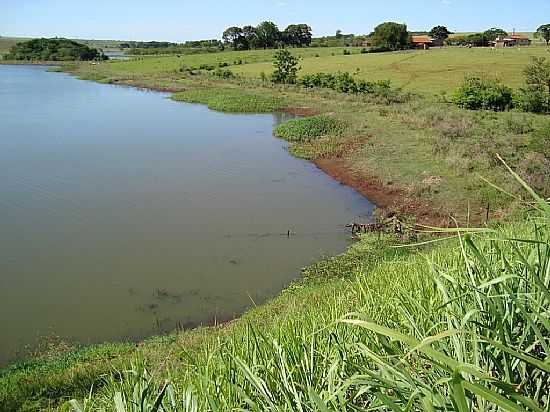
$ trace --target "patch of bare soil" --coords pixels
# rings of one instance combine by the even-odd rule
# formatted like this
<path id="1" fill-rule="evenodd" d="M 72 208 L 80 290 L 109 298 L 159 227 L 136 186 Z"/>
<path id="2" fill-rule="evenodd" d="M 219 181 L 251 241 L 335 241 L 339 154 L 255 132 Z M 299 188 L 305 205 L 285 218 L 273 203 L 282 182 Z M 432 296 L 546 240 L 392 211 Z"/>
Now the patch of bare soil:
<path id="1" fill-rule="evenodd" d="M 447 210 L 435 206 L 419 199 L 411 197 L 405 189 L 392 186 L 383 183 L 378 177 L 362 175 L 355 171 L 347 164 L 345 159 L 339 158 L 322 159 L 318 159 L 314 162 L 318 167 L 337 181 L 354 189 L 363 195 L 382 210 L 383 214 L 387 216 L 414 216 L 417 224 L 436 227 L 447 227 L 456 225 L 453 219 L 451 213 Z"/>
<path id="2" fill-rule="evenodd" d="M 316 110 L 310 107 L 286 107 L 281 109 L 282 112 L 298 116 L 306 117 L 313 116 L 318 114 L 320 113 Z"/>

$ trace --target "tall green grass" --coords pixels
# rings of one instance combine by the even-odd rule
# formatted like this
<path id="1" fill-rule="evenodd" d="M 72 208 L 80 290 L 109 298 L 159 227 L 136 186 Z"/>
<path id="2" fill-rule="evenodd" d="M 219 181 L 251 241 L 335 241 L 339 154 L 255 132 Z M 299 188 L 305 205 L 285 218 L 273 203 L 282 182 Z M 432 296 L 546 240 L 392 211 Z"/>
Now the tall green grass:
<path id="1" fill-rule="evenodd" d="M 108 378 L 104 390 L 82 402 L 72 401 L 66 408 L 78 411 L 106 410 L 125 411 L 372 411 L 409 411 L 416 410 L 439 411 L 547 411 L 550 407 L 550 229 L 550 205 L 513 174 L 531 197 L 525 203 L 530 210 L 522 222 L 493 228 L 445 230 L 454 239 L 441 241 L 441 245 L 426 253 L 394 256 L 362 270 L 331 298 L 311 309 L 306 316 L 282 320 L 265 329 L 249 325 L 192 354 L 181 348 L 181 370 L 174 368 L 167 374 L 149 374 L 142 358 Z"/>

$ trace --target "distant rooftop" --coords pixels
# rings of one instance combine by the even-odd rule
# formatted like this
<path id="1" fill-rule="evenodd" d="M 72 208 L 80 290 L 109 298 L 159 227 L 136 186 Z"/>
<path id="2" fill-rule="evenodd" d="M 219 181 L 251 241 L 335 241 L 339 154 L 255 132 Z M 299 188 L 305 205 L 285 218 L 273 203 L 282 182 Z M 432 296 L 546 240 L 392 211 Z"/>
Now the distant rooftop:
<path id="1" fill-rule="evenodd" d="M 432 41 L 433 41 L 431 37 L 424 35 L 418 35 L 414 36 L 413 34 L 412 38 L 412 42 L 415 43 L 432 43 Z"/>

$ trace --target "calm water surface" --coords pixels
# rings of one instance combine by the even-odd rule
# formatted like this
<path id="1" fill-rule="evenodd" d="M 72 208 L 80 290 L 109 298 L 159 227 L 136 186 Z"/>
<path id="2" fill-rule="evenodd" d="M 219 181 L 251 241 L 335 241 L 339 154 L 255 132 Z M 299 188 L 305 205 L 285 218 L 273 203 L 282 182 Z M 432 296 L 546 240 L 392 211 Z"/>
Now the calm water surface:
<path id="1" fill-rule="evenodd" d="M 120 339 L 134 339 L 166 331 L 234 317 L 252 305 L 274 295 L 300 274 L 300 269 L 323 255 L 343 252 L 349 241 L 343 226 L 354 219 L 369 217 L 373 206 L 349 188 L 339 185 L 309 163 L 291 157 L 285 149 L 285 143 L 272 136 L 272 129 L 283 115 L 230 115 L 209 111 L 206 107 L 173 102 L 164 94 L 80 81 L 64 74 L 47 72 L 44 67 L 0 66 L 0 331 L 0 364 L 19 356 L 45 336 L 54 334 L 83 344 Z M 296 234 L 287 239 L 288 229 Z"/>

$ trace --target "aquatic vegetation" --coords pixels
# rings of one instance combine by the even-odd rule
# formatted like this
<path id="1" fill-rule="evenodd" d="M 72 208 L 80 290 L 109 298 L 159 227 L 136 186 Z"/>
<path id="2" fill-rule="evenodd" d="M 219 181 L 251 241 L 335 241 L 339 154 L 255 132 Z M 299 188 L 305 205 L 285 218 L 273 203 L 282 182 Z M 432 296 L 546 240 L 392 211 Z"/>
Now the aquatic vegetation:
<path id="1" fill-rule="evenodd" d="M 206 89 L 196 89 L 188 90 L 174 94 L 172 98 L 177 101 L 181 101 L 206 104 L 209 108 L 223 112 L 244 113 L 269 113 L 278 110 L 281 106 L 281 102 L 275 97 L 229 88 L 225 88 L 216 90 Z"/>
<path id="2" fill-rule="evenodd" d="M 329 135 L 340 135 L 346 130 L 346 123 L 332 116 L 326 115 L 320 115 L 316 116 L 291 120 L 280 125 L 275 130 L 275 135 L 286 140 L 293 142 L 301 142 L 308 141 Z"/>

